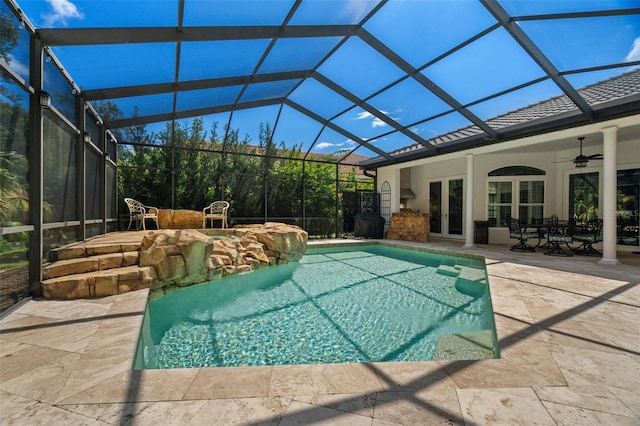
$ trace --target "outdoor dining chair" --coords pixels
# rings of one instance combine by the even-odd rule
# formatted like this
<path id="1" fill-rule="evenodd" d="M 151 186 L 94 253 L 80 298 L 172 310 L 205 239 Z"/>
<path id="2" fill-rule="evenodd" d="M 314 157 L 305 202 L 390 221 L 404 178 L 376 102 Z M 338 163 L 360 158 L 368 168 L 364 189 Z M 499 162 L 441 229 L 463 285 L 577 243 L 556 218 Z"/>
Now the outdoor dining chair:
<path id="1" fill-rule="evenodd" d="M 539 232 L 529 232 L 525 226 L 522 226 L 519 219 L 508 218 L 509 230 L 510 234 L 510 238 L 517 239 L 519 243 L 517 243 L 510 248 L 511 251 L 519 251 L 523 252 L 527 251 L 531 252 L 535 251 L 535 247 L 532 246 L 527 243 L 527 240 L 531 238 L 539 238 Z"/>
<path id="2" fill-rule="evenodd" d="M 159 209 L 151 206 L 147 206 L 136 200 L 131 198 L 125 198 L 124 200 L 127 205 L 129 209 L 129 224 L 127 230 L 129 230 L 133 221 L 135 220 L 137 224 L 135 229 L 139 229 L 141 223 L 143 231 L 147 229 L 145 223 L 146 219 L 151 219 L 155 222 L 157 230 L 159 228 L 158 219 Z"/>
<path id="3" fill-rule="evenodd" d="M 593 247 L 593 244 L 603 241 L 602 231 L 603 223 L 602 219 L 595 219 L 576 226 L 575 234 L 573 236 L 573 240 L 581 243 L 581 245 L 573 249 L 574 253 L 580 255 L 587 255 L 602 256 L 602 254 Z"/>
<path id="4" fill-rule="evenodd" d="M 211 220 L 211 227 L 213 227 L 213 220 L 221 220 L 222 225 L 220 226 L 223 228 L 228 228 L 227 215 L 229 203 L 225 201 L 215 201 L 203 209 L 203 224 L 202 228 L 205 229 L 207 220 Z"/>
<path id="5" fill-rule="evenodd" d="M 563 243 L 569 247 L 568 244 L 573 243 L 573 228 L 571 225 L 564 223 L 559 223 L 556 216 L 547 222 L 547 228 L 545 234 L 548 246 L 550 250 L 544 253 L 545 255 L 558 256 L 572 256 L 572 254 L 564 251 L 560 245 Z"/>

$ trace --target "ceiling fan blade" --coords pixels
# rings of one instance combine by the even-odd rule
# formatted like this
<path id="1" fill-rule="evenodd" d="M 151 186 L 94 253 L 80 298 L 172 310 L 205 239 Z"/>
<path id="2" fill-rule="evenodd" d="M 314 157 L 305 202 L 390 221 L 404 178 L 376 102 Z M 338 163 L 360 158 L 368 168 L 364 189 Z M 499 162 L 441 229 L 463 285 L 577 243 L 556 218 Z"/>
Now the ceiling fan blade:
<path id="1" fill-rule="evenodd" d="M 603 159 L 603 154 L 594 154 L 587 156 L 583 154 L 582 146 L 584 137 L 579 137 L 580 146 L 579 155 L 574 158 L 564 158 L 560 160 L 552 162 L 557 163 L 572 162 L 577 164 L 579 163 L 583 165 L 578 167 L 584 167 L 589 160 L 599 160 Z"/>

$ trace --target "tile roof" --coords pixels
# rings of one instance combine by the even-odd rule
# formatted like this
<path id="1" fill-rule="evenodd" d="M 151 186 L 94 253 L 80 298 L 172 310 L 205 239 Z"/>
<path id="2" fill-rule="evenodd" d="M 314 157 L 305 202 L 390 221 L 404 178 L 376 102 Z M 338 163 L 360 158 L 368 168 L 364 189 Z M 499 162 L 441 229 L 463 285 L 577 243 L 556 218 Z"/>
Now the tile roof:
<path id="1" fill-rule="evenodd" d="M 551 119 L 565 115 L 578 115 L 580 111 L 567 95 L 561 95 L 497 116 L 486 121 L 492 128 L 499 131 L 527 124 L 537 120 Z M 578 92 L 593 109 L 597 110 L 599 105 L 611 102 L 631 96 L 640 96 L 640 68 L 636 68 L 630 71 L 610 79 L 595 83 L 578 90 Z M 476 125 L 471 125 L 430 139 L 429 143 L 437 147 L 444 147 L 455 142 L 462 143 L 467 139 L 473 138 L 474 141 L 486 133 Z M 412 144 L 389 153 L 395 157 L 407 160 L 420 158 L 420 154 L 432 154 L 428 149 L 419 144 Z M 381 157 L 376 157 L 364 162 L 364 165 L 369 166 L 387 161 Z"/>

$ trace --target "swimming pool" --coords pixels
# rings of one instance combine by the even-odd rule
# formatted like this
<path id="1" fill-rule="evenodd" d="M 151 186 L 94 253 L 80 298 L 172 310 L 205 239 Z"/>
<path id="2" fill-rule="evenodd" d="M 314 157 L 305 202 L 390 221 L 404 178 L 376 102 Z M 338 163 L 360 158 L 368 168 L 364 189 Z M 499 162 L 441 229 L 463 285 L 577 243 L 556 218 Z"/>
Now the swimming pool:
<path id="1" fill-rule="evenodd" d="M 265 269 L 179 290 L 148 302 L 134 365 L 135 369 L 266 365 L 448 359 L 478 359 L 498 357 L 495 328 L 484 260 L 451 256 L 373 244 L 342 247 L 309 249 L 300 262 Z"/>

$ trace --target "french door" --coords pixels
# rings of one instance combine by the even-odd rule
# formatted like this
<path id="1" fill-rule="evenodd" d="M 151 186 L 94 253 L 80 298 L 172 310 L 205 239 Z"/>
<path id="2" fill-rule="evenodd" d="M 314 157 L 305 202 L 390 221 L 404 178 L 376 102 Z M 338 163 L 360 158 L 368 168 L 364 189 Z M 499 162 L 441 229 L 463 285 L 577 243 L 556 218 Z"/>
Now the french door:
<path id="1" fill-rule="evenodd" d="M 428 181 L 429 194 L 430 230 L 431 235 L 449 238 L 464 238 L 463 230 L 464 218 L 464 177 L 451 177 L 449 178 L 436 179 Z"/>
<path id="2" fill-rule="evenodd" d="M 568 217 L 584 221 L 598 218 L 599 204 L 599 172 L 592 172 L 590 173 L 585 173 L 571 174 L 569 177 L 569 213 Z"/>

